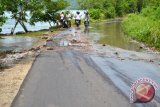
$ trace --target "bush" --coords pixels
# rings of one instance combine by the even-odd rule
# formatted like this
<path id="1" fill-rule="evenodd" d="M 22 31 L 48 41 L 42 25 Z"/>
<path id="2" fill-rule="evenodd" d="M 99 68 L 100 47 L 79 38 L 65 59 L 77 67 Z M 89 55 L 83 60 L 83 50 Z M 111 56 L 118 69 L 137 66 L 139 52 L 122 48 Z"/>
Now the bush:
<path id="1" fill-rule="evenodd" d="M 107 9 L 103 10 L 103 12 L 105 16 L 105 18 L 114 18 L 116 15 L 115 10 L 116 9 L 112 6 L 108 7 Z"/>
<path id="2" fill-rule="evenodd" d="M 148 44 L 157 48 L 160 48 L 160 20 L 152 20 L 154 19 L 149 16 L 147 17 L 142 16 L 145 14 L 141 15 L 131 14 L 128 16 L 129 17 L 125 19 L 122 24 L 122 27 L 124 31 L 127 35 L 132 37 L 133 38 Z"/>
<path id="3" fill-rule="evenodd" d="M 154 20 L 160 20 L 160 13 L 159 15 L 160 11 L 160 7 L 156 7 L 152 6 L 153 7 L 148 7 L 143 9 L 141 13 L 142 16 L 150 18 Z"/>
<path id="4" fill-rule="evenodd" d="M 101 13 L 100 9 L 90 9 L 89 12 L 91 18 L 97 20 L 95 19 L 100 19 L 101 17 Z"/>

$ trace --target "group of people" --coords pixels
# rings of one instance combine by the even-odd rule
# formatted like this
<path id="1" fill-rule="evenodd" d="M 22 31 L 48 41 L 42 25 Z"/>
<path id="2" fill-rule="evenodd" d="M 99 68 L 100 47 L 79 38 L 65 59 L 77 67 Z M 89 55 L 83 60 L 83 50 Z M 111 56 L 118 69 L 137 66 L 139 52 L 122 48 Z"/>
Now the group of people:
<path id="1" fill-rule="evenodd" d="M 67 11 L 66 14 L 63 12 L 61 12 L 60 17 L 60 21 L 61 27 L 67 28 L 71 27 L 71 22 L 72 18 L 75 19 L 75 24 L 78 28 L 81 23 L 82 15 L 81 16 L 79 11 L 76 12 L 76 15 L 72 16 L 74 15 L 71 15 L 69 11 Z M 89 15 L 87 11 L 85 12 L 84 13 L 84 24 L 85 28 L 88 28 L 89 24 Z"/>
<path id="2" fill-rule="evenodd" d="M 62 27 L 66 28 L 67 26 L 67 28 L 70 27 L 71 27 L 71 21 L 72 17 L 70 13 L 68 11 L 66 15 L 65 15 L 63 11 L 60 15 L 60 23 Z"/>

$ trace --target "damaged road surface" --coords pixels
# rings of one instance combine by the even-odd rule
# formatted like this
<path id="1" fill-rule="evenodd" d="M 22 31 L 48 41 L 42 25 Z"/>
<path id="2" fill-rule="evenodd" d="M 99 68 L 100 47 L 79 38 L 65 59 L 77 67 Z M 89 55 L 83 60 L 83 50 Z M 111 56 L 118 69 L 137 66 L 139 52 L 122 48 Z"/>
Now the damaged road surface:
<path id="1" fill-rule="evenodd" d="M 156 96 L 152 102 L 144 104 L 131 104 L 129 100 L 130 94 L 130 88 L 133 82 L 143 76 L 152 78 L 156 83 L 160 83 L 160 69 L 158 65 L 157 66 L 148 62 L 142 61 L 136 61 L 128 59 L 124 59 L 122 60 L 115 57 L 112 58 L 104 55 L 100 55 L 94 52 L 84 52 L 74 49 L 69 46 L 62 49 L 48 50 L 41 53 L 36 59 L 29 73 L 24 81 L 18 94 L 12 103 L 11 107 L 160 107 L 160 95 L 159 91 L 156 92 Z M 63 32 L 59 35 L 56 38 L 62 41 L 63 36 L 69 33 L 72 35 L 74 31 L 69 31 Z M 68 41 L 69 39 L 64 40 Z"/>
<path id="2" fill-rule="evenodd" d="M 117 89 L 116 89 L 110 84 L 105 82 L 103 78 L 97 73 L 98 68 L 96 68 L 93 62 L 89 59 L 85 58 L 78 53 L 70 50 L 65 51 L 55 52 L 51 51 L 43 53 L 39 56 L 35 62 L 20 91 L 12 105 L 12 107 L 120 107 L 131 107 L 131 106 L 127 100 L 119 93 Z"/>

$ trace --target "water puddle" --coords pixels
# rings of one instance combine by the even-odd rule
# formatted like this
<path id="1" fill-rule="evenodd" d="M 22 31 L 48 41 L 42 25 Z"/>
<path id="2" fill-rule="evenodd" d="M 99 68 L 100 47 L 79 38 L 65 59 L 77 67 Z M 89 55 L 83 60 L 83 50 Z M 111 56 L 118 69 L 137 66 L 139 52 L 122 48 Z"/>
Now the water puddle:
<path id="1" fill-rule="evenodd" d="M 106 44 L 116 47 L 128 50 L 139 51 L 143 51 L 143 49 L 140 49 L 140 45 L 137 43 L 132 42 L 126 37 L 122 31 L 121 24 L 121 22 L 119 21 L 114 21 L 116 22 L 110 22 L 112 23 L 107 22 L 105 23 L 100 23 L 92 24 L 92 29 L 90 31 L 90 37 L 91 35 L 94 39 L 96 43 L 101 44 Z"/>
<path id="2" fill-rule="evenodd" d="M 18 51 L 24 49 L 29 49 L 30 48 L 37 42 L 38 38 L 34 37 L 22 36 L 6 36 L 4 37 L 2 38 L 4 39 L 0 39 L 0 51 L 10 51 L 17 50 Z"/>
<path id="3" fill-rule="evenodd" d="M 49 47 L 58 46 L 62 47 L 73 46 L 81 46 L 82 45 L 81 38 L 81 30 L 77 30 L 73 28 L 71 29 L 66 29 L 66 30 L 51 38 L 51 40 L 47 41 L 46 46 Z"/>

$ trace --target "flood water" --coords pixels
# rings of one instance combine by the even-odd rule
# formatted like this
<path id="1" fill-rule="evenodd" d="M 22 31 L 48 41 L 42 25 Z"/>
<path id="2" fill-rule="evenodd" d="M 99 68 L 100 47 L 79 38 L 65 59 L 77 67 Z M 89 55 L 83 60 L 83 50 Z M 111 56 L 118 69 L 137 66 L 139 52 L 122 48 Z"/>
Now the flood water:
<path id="1" fill-rule="evenodd" d="M 12 31 L 11 30 L 14 26 L 16 22 L 15 20 L 11 18 L 12 14 L 8 12 L 5 12 L 5 16 L 8 17 L 7 21 L 6 22 L 2 27 L 2 32 L 0 32 L 2 34 L 8 34 Z M 38 22 L 36 23 L 34 24 L 36 25 L 30 25 L 29 23 L 25 23 L 25 25 L 29 31 L 36 31 L 44 29 L 49 29 L 50 26 L 48 22 Z M 21 25 L 20 26 L 19 22 L 15 30 L 15 33 L 20 32 L 24 32 L 24 31 Z M 77 11 L 79 11 L 83 19 L 84 15 L 84 10 L 70 10 L 71 13 L 75 15 Z M 25 18 L 29 19 L 30 17 L 30 13 L 31 12 L 27 11 L 27 17 Z M 51 24 L 54 26 L 55 24 L 52 22 Z"/>
<path id="2" fill-rule="evenodd" d="M 107 44 L 112 46 L 117 47 L 128 50 L 141 51 L 140 47 L 139 49 L 139 44 L 134 43 L 129 41 L 128 37 L 126 37 L 122 31 L 121 24 L 121 22 L 119 21 L 111 21 L 113 22 L 97 23 L 91 24 L 91 28 L 89 34 L 89 35 L 93 37 L 94 41 L 99 44 Z M 34 37 L 22 36 L 6 36 L 2 38 L 4 39 L 0 39 L 0 51 L 13 50 L 18 50 L 31 48 L 33 45 L 37 40 L 38 39 Z M 10 31 L 9 29 L 7 30 L 7 29 L 5 30 Z M 42 26 L 46 26 L 45 24 Z"/>
<path id="3" fill-rule="evenodd" d="M 32 47 L 38 39 L 38 38 L 26 36 L 6 36 L 4 37 L 2 38 L 4 39 L 0 39 L 0 51 L 11 51 L 9 50 L 14 51 L 12 50 L 16 51 L 19 51 L 24 49 L 28 49 Z"/>
<path id="4" fill-rule="evenodd" d="M 131 42 L 130 41 L 128 38 L 129 37 L 126 37 L 122 31 L 121 24 L 121 22 L 119 21 L 110 21 L 112 22 L 96 23 L 92 24 L 91 26 L 92 28 L 90 30 L 91 34 L 96 42 L 96 43 L 101 44 L 107 44 L 112 46 L 117 47 L 128 50 L 139 51 L 141 51 L 140 47 L 139 49 L 139 44 Z"/>
<path id="5" fill-rule="evenodd" d="M 50 26 L 49 23 L 43 22 L 39 22 L 35 23 L 35 26 L 33 26 L 27 23 L 25 23 L 26 26 L 29 31 L 36 31 L 44 29 L 49 29 Z M 13 19 L 8 19 L 4 25 L 2 27 L 2 32 L 0 32 L 2 34 L 10 34 L 11 33 L 11 29 L 13 28 L 15 24 L 15 20 Z M 14 33 L 20 32 L 24 32 L 24 31 L 21 25 L 20 26 L 19 22 L 16 28 Z"/>

